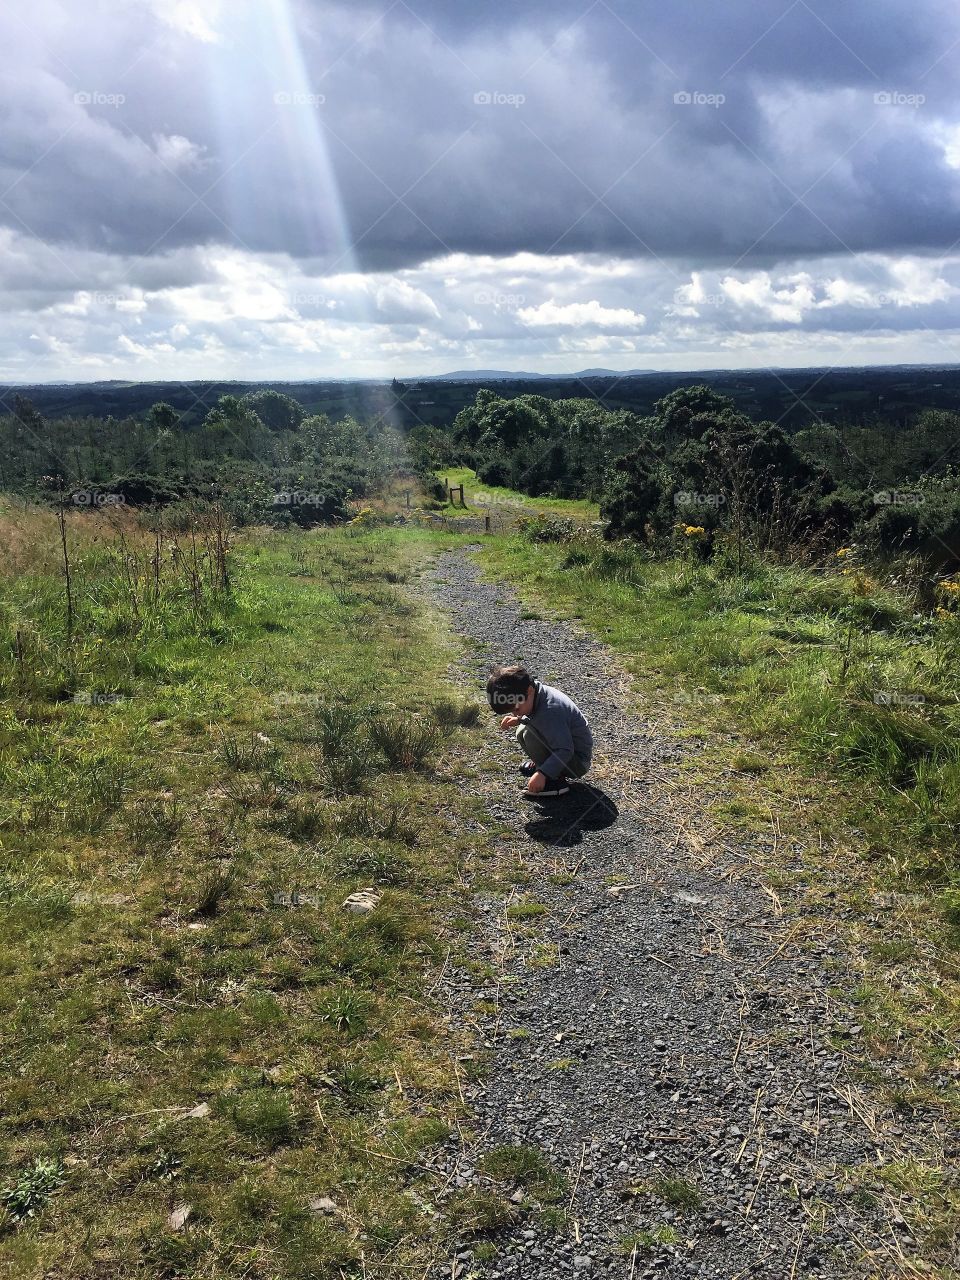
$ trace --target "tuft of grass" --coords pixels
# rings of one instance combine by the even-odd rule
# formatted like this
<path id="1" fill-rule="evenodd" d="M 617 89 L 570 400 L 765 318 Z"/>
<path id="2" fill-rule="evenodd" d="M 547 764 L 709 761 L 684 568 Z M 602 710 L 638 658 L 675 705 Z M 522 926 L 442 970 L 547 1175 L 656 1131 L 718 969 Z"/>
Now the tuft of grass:
<path id="1" fill-rule="evenodd" d="M 208 918 L 217 914 L 224 899 L 236 884 L 236 873 L 232 867 L 210 870 L 202 881 L 193 913 L 200 917 Z"/>
<path id="2" fill-rule="evenodd" d="M 476 726 L 480 720 L 481 708 L 477 703 L 464 702 L 451 697 L 435 699 L 431 706 L 431 711 L 440 726 L 447 728 L 465 727 L 467 728 Z"/>
<path id="3" fill-rule="evenodd" d="M 449 1217 L 460 1231 L 471 1234 L 492 1234 L 505 1228 L 513 1223 L 518 1215 L 516 1207 L 504 1197 L 495 1193 L 470 1189 L 466 1189 L 452 1196 L 448 1206 Z"/>
<path id="4" fill-rule="evenodd" d="M 521 1186 L 542 1203 L 549 1204 L 562 1199 L 567 1189 L 566 1180 L 551 1164 L 541 1151 L 534 1147 L 504 1145 L 494 1149 L 481 1158 L 480 1166 L 489 1176 L 498 1181 Z"/>
<path id="5" fill-rule="evenodd" d="M 675 1207 L 686 1210 L 694 1210 L 700 1208 L 703 1203 L 702 1194 L 694 1184 L 680 1177 L 663 1176 L 655 1179 L 651 1185 L 652 1192 L 666 1203 Z"/>
<path id="6" fill-rule="evenodd" d="M 397 713 L 391 716 L 381 715 L 373 718 L 370 723 L 369 732 L 371 743 L 383 754 L 394 769 L 411 771 L 423 769 L 440 748 L 443 740 L 443 735 L 438 725 L 432 725 L 414 718 Z"/>
<path id="7" fill-rule="evenodd" d="M 653 1253 L 663 1246 L 677 1244 L 681 1238 L 675 1228 L 668 1225 L 664 1225 L 622 1236 L 619 1243 L 620 1250 L 623 1254 L 630 1255 L 635 1253 L 644 1254 Z"/>
<path id="8" fill-rule="evenodd" d="M 352 1037 L 359 1036 L 366 1028 L 371 1007 L 369 998 L 366 994 L 352 987 L 340 987 L 324 994 L 318 1004 L 319 1015 L 322 1021 L 330 1023 L 337 1031 Z"/>
<path id="9" fill-rule="evenodd" d="M 506 917 L 511 920 L 524 920 L 536 918 L 546 913 L 547 909 L 545 905 L 532 901 L 524 901 L 511 904 L 506 910 Z"/>
<path id="10" fill-rule="evenodd" d="M 296 1131 L 296 1115 L 290 1100 L 286 1093 L 266 1087 L 261 1087 L 248 1090 L 228 1103 L 228 1112 L 238 1132 L 265 1150 L 273 1150 L 292 1140 Z"/>

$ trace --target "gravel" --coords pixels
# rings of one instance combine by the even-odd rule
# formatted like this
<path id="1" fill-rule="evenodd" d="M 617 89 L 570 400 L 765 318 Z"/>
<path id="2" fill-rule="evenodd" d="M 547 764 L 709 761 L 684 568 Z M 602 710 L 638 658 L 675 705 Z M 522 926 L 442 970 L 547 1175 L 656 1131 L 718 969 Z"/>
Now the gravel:
<path id="1" fill-rule="evenodd" d="M 466 553 L 441 554 L 421 586 L 468 642 L 454 674 L 475 692 L 493 662 L 519 661 L 575 699 L 593 724 L 598 771 L 564 798 L 532 807 L 519 800 L 516 747 L 506 735 L 491 747 L 503 771 L 477 776 L 491 818 L 510 831 L 504 857 L 523 860 L 532 878 L 514 894 L 546 905 L 547 913 L 530 922 L 506 919 L 507 898 L 477 892 L 474 956 L 493 966 L 496 976 L 480 985 L 466 971 L 448 971 L 441 991 L 454 1017 L 464 1017 L 482 999 L 498 1009 L 479 1018 L 487 1060 L 480 1080 L 465 1088 L 474 1119 L 472 1140 L 450 1145 L 443 1157 L 452 1186 L 491 1189 L 477 1162 L 499 1144 L 537 1147 L 568 1180 L 567 1221 L 559 1226 L 510 1185 L 502 1193 L 523 1205 L 514 1225 L 496 1234 L 493 1259 L 476 1258 L 478 1238 L 464 1234 L 434 1273 L 439 1277 L 592 1277 L 833 1278 L 890 1274 L 883 1260 L 899 1249 L 910 1257 L 912 1237 L 848 1171 L 889 1157 L 889 1126 L 919 1123 L 892 1116 L 847 1075 L 838 1040 L 857 1046 L 859 1029 L 847 1007 L 830 999 L 842 960 L 836 944 L 794 942 L 790 907 L 781 915 L 750 869 L 763 850 L 704 843 L 705 857 L 691 851 L 673 814 L 648 793 L 696 744 L 680 746 L 633 712 L 624 675 L 611 652 L 570 624 L 526 617 L 507 586 L 483 582 Z M 696 1189 L 697 1205 L 676 1203 L 684 1186 Z M 556 963 L 543 965 L 543 944 L 552 944 Z"/>

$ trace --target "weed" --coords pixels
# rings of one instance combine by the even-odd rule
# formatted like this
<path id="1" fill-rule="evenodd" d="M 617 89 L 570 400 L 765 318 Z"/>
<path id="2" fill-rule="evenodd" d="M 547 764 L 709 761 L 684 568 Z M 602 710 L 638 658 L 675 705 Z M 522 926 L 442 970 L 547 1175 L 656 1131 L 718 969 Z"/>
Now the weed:
<path id="1" fill-rule="evenodd" d="M 134 852 L 140 854 L 160 854 L 168 852 L 184 828 L 186 817 L 177 799 L 160 799 L 144 800 L 133 810 L 127 821 L 127 834 Z"/>
<path id="2" fill-rule="evenodd" d="M 341 798 L 361 790 L 370 773 L 372 763 L 370 755 L 363 745 L 347 741 L 338 748 L 333 748 L 322 755 L 318 770 L 320 783 L 328 793 L 335 797 Z"/>
<path id="3" fill-rule="evenodd" d="M 368 800 L 356 800 L 337 813 L 336 826 L 341 835 L 400 842 L 411 845 L 416 841 L 417 830 L 409 821 L 409 804 L 393 803 L 385 805 Z"/>
<path id="4" fill-rule="evenodd" d="M 627 1255 L 635 1253 L 646 1254 L 656 1252 L 661 1246 L 679 1243 L 680 1236 L 673 1227 L 665 1225 L 655 1227 L 650 1230 L 643 1230 L 623 1236 L 619 1243 L 620 1251 Z"/>
<path id="5" fill-rule="evenodd" d="M 324 994 L 319 1003 L 320 1020 L 328 1022 L 338 1031 L 353 1037 L 358 1035 L 366 1028 L 370 1007 L 369 998 L 363 993 L 352 987 L 341 987 Z"/>
<path id="6" fill-rule="evenodd" d="M 698 1187 L 682 1178 L 664 1176 L 654 1180 L 651 1186 L 652 1192 L 669 1205 L 688 1210 L 692 1210 L 702 1207 L 703 1199 Z"/>
<path id="7" fill-rule="evenodd" d="M 39 1215 L 46 1206 L 50 1198 L 65 1182 L 64 1166 L 59 1159 L 46 1160 L 37 1158 L 27 1170 L 21 1174 L 16 1183 L 0 1192 L 0 1204 L 13 1224 L 19 1225 Z"/>

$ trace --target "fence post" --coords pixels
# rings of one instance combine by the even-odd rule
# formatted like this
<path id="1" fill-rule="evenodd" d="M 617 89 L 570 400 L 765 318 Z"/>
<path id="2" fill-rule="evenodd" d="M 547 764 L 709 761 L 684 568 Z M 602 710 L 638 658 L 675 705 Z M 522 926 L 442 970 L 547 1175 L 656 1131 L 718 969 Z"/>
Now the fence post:
<path id="1" fill-rule="evenodd" d="M 411 505 L 411 493 L 408 488 L 405 492 L 405 504 L 407 509 L 409 509 Z"/>
<path id="2" fill-rule="evenodd" d="M 485 534 L 489 534 L 491 531 L 491 521 L 488 513 L 484 518 L 484 530 Z"/>

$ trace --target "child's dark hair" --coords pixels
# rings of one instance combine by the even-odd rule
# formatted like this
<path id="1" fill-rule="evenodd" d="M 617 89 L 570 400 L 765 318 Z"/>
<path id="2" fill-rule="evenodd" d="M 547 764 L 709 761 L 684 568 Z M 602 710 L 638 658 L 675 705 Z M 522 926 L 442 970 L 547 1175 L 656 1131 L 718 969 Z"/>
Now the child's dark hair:
<path id="1" fill-rule="evenodd" d="M 494 668 L 491 672 L 486 685 L 487 698 L 491 709 L 495 711 L 508 710 L 525 699 L 530 687 L 534 683 L 533 678 L 524 666 L 506 666 Z"/>

